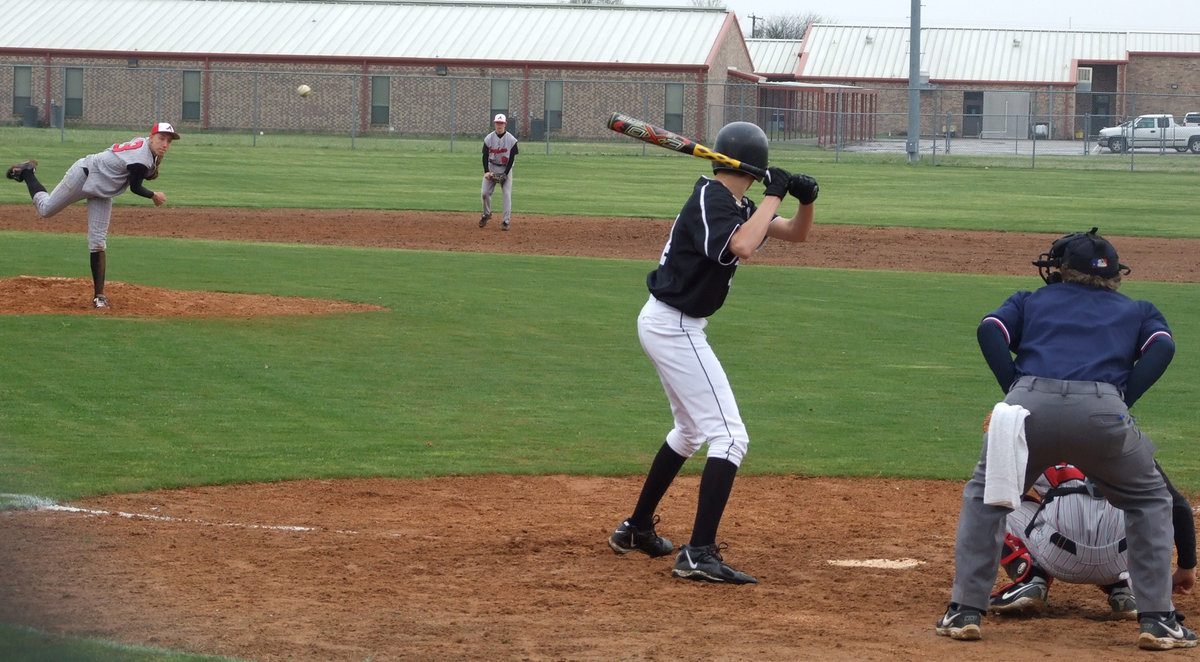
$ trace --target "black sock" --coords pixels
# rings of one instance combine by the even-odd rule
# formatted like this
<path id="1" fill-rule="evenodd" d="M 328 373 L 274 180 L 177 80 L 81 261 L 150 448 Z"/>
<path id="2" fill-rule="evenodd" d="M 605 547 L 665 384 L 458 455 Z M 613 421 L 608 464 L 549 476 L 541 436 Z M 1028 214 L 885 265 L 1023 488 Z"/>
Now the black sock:
<path id="1" fill-rule="evenodd" d="M 90 253 L 90 264 L 94 287 L 94 296 L 101 296 L 104 292 L 106 273 L 106 251 L 95 251 Z"/>
<path id="2" fill-rule="evenodd" d="M 27 186 L 31 198 L 33 198 L 37 192 L 46 192 L 45 187 L 38 181 L 33 172 L 28 172 L 23 176 L 22 180 Z"/>
<path id="3" fill-rule="evenodd" d="M 647 476 L 633 514 L 629 519 L 632 524 L 640 528 L 647 528 L 652 525 L 654 514 L 663 496 L 684 464 L 687 458 L 681 456 L 673 450 L 664 442 L 657 453 L 648 472 Z"/>
<path id="4" fill-rule="evenodd" d="M 708 458 L 701 479 L 696 517 L 690 542 L 693 547 L 711 545 L 715 543 L 717 530 L 737 472 L 738 466 L 724 459 Z"/>

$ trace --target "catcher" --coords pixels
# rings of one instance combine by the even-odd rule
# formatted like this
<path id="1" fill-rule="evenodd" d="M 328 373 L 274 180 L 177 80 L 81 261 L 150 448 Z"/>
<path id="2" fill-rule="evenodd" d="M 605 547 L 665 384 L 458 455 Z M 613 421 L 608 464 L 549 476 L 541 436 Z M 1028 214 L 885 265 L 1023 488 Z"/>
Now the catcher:
<path id="1" fill-rule="evenodd" d="M 483 212 L 477 226 L 483 228 L 492 215 L 491 199 L 496 186 L 501 186 L 503 198 L 503 216 L 501 229 L 507 231 L 511 221 L 511 197 L 512 189 L 511 170 L 518 151 L 517 138 L 506 130 L 507 120 L 505 114 L 497 114 L 493 120 L 494 130 L 485 137 L 483 144 L 482 162 L 484 171 L 481 192 L 482 207 Z"/>
<path id="2" fill-rule="evenodd" d="M 1075 465 L 1059 464 L 1046 470 L 1034 483 L 1031 494 L 1023 495 L 1021 505 L 1008 515 L 1001 566 L 1012 582 L 992 594 L 989 605 L 990 613 L 1008 616 L 1025 616 L 1041 614 L 1047 609 L 1048 590 L 1055 579 L 1071 583 L 1096 585 L 1105 592 L 1114 617 L 1128 619 L 1137 618 L 1136 602 L 1129 583 L 1124 514 L 1098 493 L 1095 485 Z M 1172 519 L 1178 566 L 1172 577 L 1173 593 L 1189 594 L 1194 586 L 1197 566 L 1195 526 L 1190 503 L 1171 483 L 1163 476 L 1172 497 Z"/>

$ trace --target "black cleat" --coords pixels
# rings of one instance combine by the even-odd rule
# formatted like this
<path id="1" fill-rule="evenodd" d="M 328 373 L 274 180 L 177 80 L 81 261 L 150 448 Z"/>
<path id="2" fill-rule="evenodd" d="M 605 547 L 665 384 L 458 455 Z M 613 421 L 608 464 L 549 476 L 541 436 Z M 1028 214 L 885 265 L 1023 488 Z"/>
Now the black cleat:
<path id="1" fill-rule="evenodd" d="M 1046 611 L 1049 584 L 1041 577 L 1035 576 L 1024 581 L 1007 585 L 1002 589 L 991 596 L 989 603 L 989 611 L 994 614 L 1009 616 L 1031 616 L 1040 614 Z"/>
<path id="2" fill-rule="evenodd" d="M 978 640 L 982 638 L 980 626 L 983 614 L 977 609 L 962 606 L 952 603 L 948 608 L 944 616 L 939 619 L 935 627 L 936 634 L 958 640 Z"/>
<path id="3" fill-rule="evenodd" d="M 673 543 L 668 539 L 657 535 L 654 528 L 660 519 L 656 515 L 653 522 L 649 529 L 641 529 L 633 525 L 627 520 L 623 521 L 611 535 L 608 540 L 609 545 L 616 554 L 625 554 L 635 551 L 640 551 L 652 557 L 658 557 L 666 555 L 672 552 L 674 548 Z"/>
<path id="4" fill-rule="evenodd" d="M 727 546 L 723 543 L 697 547 L 681 545 L 672 573 L 676 577 L 700 581 L 736 584 L 758 583 L 755 578 L 724 563 L 720 552 Z"/>
<path id="5" fill-rule="evenodd" d="M 1166 619 L 1156 616 L 1148 616 L 1140 619 L 1140 632 L 1138 640 L 1139 648 L 1147 650 L 1167 650 L 1177 648 L 1189 648 L 1197 646 L 1197 637 L 1196 633 L 1179 622 L 1183 618 L 1173 611 Z"/>
<path id="6" fill-rule="evenodd" d="M 36 160 L 31 159 L 22 163 L 11 166 L 6 172 L 6 177 L 19 182 L 24 182 L 26 174 L 31 174 L 35 172 L 38 164 Z"/>

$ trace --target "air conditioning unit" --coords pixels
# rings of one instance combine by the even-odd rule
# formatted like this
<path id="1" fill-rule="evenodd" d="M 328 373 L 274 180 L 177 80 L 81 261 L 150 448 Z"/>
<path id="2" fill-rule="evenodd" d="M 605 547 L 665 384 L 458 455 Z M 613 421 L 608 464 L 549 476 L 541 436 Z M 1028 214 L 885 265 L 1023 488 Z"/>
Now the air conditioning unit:
<path id="1" fill-rule="evenodd" d="M 1077 92 L 1090 92 L 1092 89 L 1092 67 L 1077 67 Z"/>

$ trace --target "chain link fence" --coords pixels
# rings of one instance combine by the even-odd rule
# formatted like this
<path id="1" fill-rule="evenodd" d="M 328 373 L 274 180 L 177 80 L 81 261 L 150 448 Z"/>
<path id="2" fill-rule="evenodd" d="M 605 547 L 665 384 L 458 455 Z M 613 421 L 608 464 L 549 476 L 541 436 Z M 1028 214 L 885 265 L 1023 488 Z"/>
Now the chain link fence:
<path id="1" fill-rule="evenodd" d="M 720 85 L 680 82 L 678 75 L 646 73 L 636 80 L 579 72 L 573 77 L 542 79 L 417 75 L 373 67 L 371 74 L 346 72 L 344 65 L 226 64 L 224 68 L 199 70 L 167 66 L 145 67 L 132 58 L 126 65 L 84 67 L 0 64 L 0 89 L 12 89 L 10 125 L 61 130 L 107 128 L 143 130 L 155 121 L 171 121 L 183 131 L 241 134 L 255 145 L 265 136 L 281 134 L 346 137 L 352 150 L 359 139 L 426 139 L 455 151 L 464 139 L 473 151 L 497 112 L 509 116 L 509 129 L 527 145 L 543 143 L 547 154 L 585 141 L 627 151 L 652 149 L 606 129 L 610 113 L 623 112 L 705 143 L 728 121 L 751 121 L 763 127 L 772 142 L 820 148 L 833 155 L 907 153 L 908 88 L 768 84 L 769 90 L 747 80 Z M 917 158 L 943 162 L 969 157 L 1019 157 L 1035 168 L 1039 157 L 1076 157 L 1133 168 L 1150 157 L 1200 166 L 1200 143 L 1186 144 L 1165 137 L 1117 152 L 1097 145 L 1099 131 L 1144 114 L 1165 113 L 1181 122 L 1187 113 L 1200 110 L 1200 97 L 1170 94 L 1124 94 L 1036 89 L 961 88 L 922 88 Z M 785 100 L 788 105 L 762 105 L 762 99 Z M 300 84 L 313 88 L 307 97 L 297 93 Z"/>

